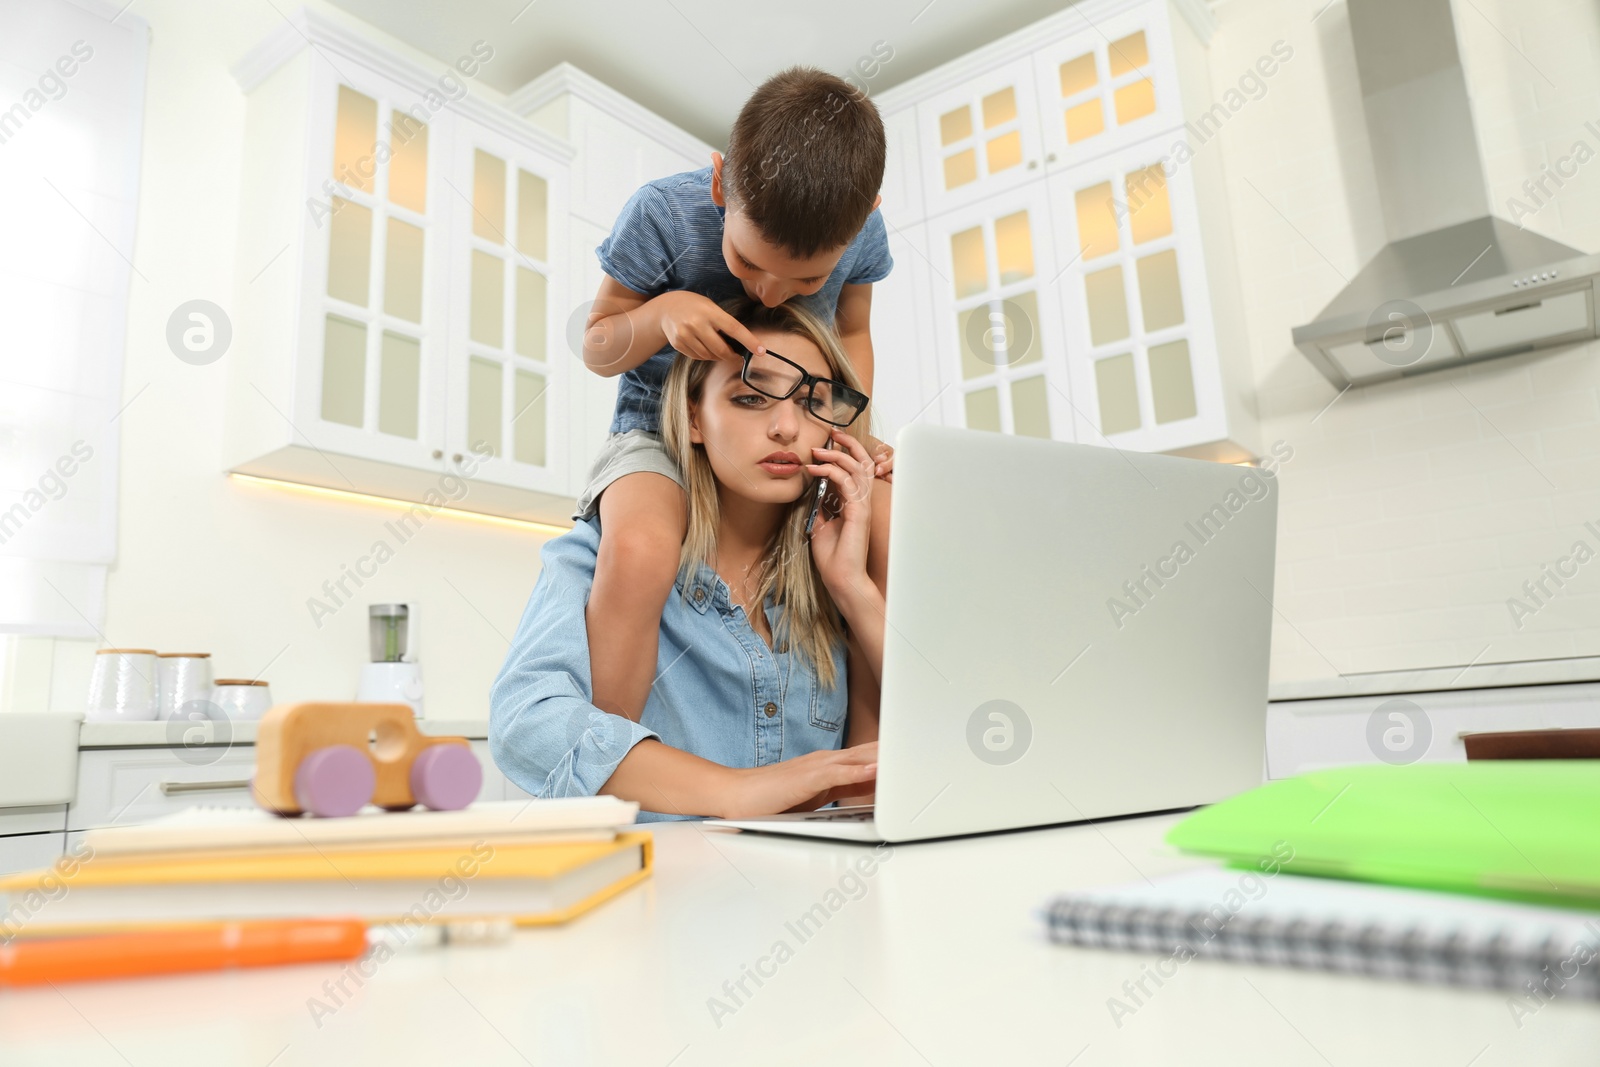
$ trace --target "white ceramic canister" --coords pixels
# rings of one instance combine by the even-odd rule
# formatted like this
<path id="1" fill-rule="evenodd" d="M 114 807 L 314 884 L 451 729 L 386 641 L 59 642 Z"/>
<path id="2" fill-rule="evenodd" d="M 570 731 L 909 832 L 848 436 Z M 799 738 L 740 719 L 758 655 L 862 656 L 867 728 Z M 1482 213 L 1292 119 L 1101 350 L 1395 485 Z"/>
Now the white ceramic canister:
<path id="1" fill-rule="evenodd" d="M 267 681 L 262 680 L 237 679 L 216 679 L 211 699 L 231 721 L 257 720 L 273 705 Z"/>
<path id="2" fill-rule="evenodd" d="M 211 700 L 213 687 L 210 653 L 159 653 L 158 659 L 159 719 L 172 720 L 185 704 L 194 700 Z"/>
<path id="3" fill-rule="evenodd" d="M 156 651 L 148 649 L 97 649 L 91 675 L 85 719 L 92 721 L 135 721 L 156 720 L 158 713 L 158 672 Z"/>

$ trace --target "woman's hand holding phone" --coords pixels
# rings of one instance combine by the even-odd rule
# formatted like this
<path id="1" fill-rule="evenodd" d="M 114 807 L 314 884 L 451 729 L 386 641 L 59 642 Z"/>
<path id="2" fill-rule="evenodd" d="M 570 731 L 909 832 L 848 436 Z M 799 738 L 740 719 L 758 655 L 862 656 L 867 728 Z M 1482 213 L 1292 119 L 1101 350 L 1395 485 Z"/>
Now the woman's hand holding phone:
<path id="1" fill-rule="evenodd" d="M 837 603 L 844 601 L 861 588 L 862 583 L 871 584 L 866 571 L 866 562 L 870 525 L 874 462 L 860 443 L 837 427 L 832 432 L 834 447 L 814 449 L 814 461 L 805 465 L 809 474 L 829 481 L 829 497 L 836 502 L 836 514 L 830 515 L 826 506 L 818 514 L 810 539 L 813 558 L 824 583 Z"/>

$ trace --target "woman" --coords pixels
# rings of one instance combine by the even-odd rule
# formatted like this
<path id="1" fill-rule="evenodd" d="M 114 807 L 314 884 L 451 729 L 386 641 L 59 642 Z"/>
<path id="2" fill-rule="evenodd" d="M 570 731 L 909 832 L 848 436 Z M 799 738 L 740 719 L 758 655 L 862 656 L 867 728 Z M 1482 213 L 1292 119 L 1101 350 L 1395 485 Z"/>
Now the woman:
<path id="1" fill-rule="evenodd" d="M 881 678 L 885 603 L 865 570 L 874 463 L 859 443 L 841 431 L 866 408 L 859 380 L 830 328 L 796 304 L 769 308 L 742 299 L 725 305 L 770 351 L 738 361 L 679 358 L 668 375 L 662 403 L 663 438 L 687 480 L 688 526 L 676 588 L 663 613 L 656 677 L 639 721 L 602 712 L 592 704 L 585 613 L 600 536 L 598 513 L 543 547 L 542 570 L 491 696 L 490 745 L 496 762 L 511 780 L 536 797 L 609 794 L 641 803 L 641 820 L 706 816 L 739 817 L 815 808 L 839 800 L 869 798 L 875 778 L 877 711 L 871 692 Z M 806 537 L 818 478 L 829 479 L 829 502 Z M 846 626 L 853 674 L 845 670 Z"/>

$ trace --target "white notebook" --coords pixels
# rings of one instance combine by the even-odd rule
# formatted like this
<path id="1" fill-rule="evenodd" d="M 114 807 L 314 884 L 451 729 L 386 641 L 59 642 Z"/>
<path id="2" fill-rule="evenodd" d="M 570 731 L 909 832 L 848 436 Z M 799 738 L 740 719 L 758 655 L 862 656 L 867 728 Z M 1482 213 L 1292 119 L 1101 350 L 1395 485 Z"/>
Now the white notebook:
<path id="1" fill-rule="evenodd" d="M 98 855 L 127 855 L 205 850 L 232 850 L 337 846 L 341 848 L 382 848 L 436 841 L 486 840 L 492 843 L 523 841 L 553 842 L 615 839 L 617 829 L 633 823 L 640 805 L 609 796 L 481 802 L 460 810 L 388 812 L 371 806 L 352 816 L 340 818 L 284 817 L 262 810 L 194 807 L 143 824 L 87 831 L 84 842 Z"/>
<path id="2" fill-rule="evenodd" d="M 1219 867 L 1114 887 L 1073 892 L 1054 899 L 1042 914 L 1052 941 L 1082 946 L 1166 954 L 1181 962 L 1194 958 L 1212 958 L 1468 986 L 1526 989 L 1530 982 L 1545 993 L 1600 1000 L 1600 913 L 1349 881 Z"/>

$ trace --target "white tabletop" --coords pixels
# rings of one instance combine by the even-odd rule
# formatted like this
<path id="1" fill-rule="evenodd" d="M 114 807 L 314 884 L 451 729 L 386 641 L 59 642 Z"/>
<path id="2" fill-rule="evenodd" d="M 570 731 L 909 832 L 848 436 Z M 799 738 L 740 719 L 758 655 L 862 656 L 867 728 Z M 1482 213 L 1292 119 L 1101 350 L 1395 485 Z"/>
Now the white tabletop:
<path id="1" fill-rule="evenodd" d="M 306 966 L 0 993 L 0 1060 L 6 1067 L 389 1064 L 680 1067 L 699 1064 L 1023 1065 L 1029 1064 L 1426 1065 L 1594 1064 L 1600 1044 L 1600 1007 L 1556 1001 L 1515 1021 L 1506 995 L 1204 961 L 1187 962 L 1129 1014 L 1115 1021 L 1107 1003 L 1157 957 L 1067 948 L 1046 942 L 1033 912 L 1059 890 L 1128 881 L 1197 866 L 1160 843 L 1175 815 L 893 847 L 871 875 L 854 882 L 851 868 L 871 847 L 742 834 L 688 823 L 658 826 L 656 876 L 563 928 L 521 931 L 510 945 L 408 951 L 384 961 L 367 979 L 352 970 L 342 993 L 325 991 L 345 966 Z M 723 987 L 759 965 L 767 975 L 736 1003 Z M 828 917 L 802 938 L 790 925 L 820 903 Z M 714 1020 L 710 997 L 735 1009 Z"/>

